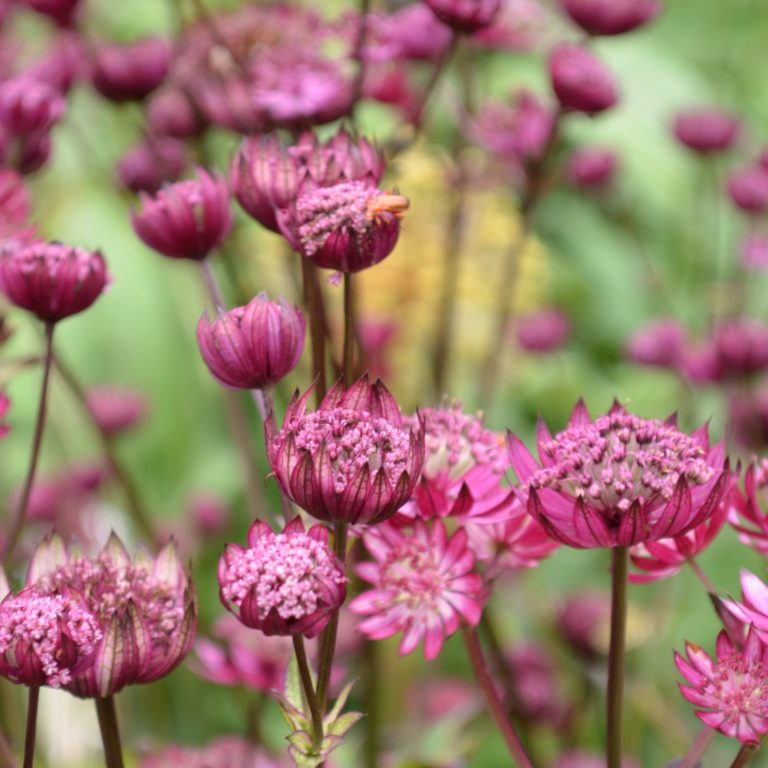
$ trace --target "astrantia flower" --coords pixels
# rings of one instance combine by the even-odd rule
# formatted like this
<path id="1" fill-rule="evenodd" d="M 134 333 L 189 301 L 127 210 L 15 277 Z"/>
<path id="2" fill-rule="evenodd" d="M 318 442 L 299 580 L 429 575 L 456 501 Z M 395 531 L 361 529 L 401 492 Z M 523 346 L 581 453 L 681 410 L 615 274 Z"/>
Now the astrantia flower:
<path id="1" fill-rule="evenodd" d="M 140 768 L 286 768 L 294 762 L 289 759 L 280 759 L 271 755 L 261 747 L 254 744 L 251 740 L 235 736 L 219 737 L 204 747 L 188 747 L 176 745 L 168 746 L 143 758 L 139 764 Z"/>
<path id="2" fill-rule="evenodd" d="M 501 0 L 424 0 L 438 19 L 459 32 L 470 33 L 480 30 L 490 25 L 501 7 Z"/>
<path id="3" fill-rule="evenodd" d="M 281 533 L 275 533 L 268 525 L 256 520 L 249 530 L 247 548 L 229 543 L 219 562 L 218 576 L 221 602 L 245 625 L 270 635 L 300 634 L 310 638 L 319 634 L 328 623 L 334 611 L 340 607 L 346 596 L 346 579 L 342 565 L 328 546 L 328 529 L 318 524 L 306 531 L 300 518 L 296 517 L 287 524 Z"/>
<path id="4" fill-rule="evenodd" d="M 147 408 L 147 403 L 144 397 L 137 392 L 126 388 L 104 386 L 90 388 L 86 393 L 86 405 L 94 420 L 102 431 L 110 435 L 117 435 L 139 424 L 144 418 Z"/>
<path id="5" fill-rule="evenodd" d="M 764 555 L 768 554 L 768 512 L 764 511 L 765 499 L 765 490 L 768 485 L 768 459 L 764 459 L 758 463 L 752 462 L 745 472 L 743 494 L 738 487 L 734 489 L 730 496 L 730 506 L 728 515 L 729 523 L 739 532 L 741 541 Z"/>
<path id="6" fill-rule="evenodd" d="M 151 195 L 155 194 L 165 183 L 175 181 L 180 177 L 186 163 L 186 148 L 184 143 L 174 138 L 161 136 L 152 138 L 126 152 L 119 160 L 116 173 L 117 179 L 123 187 L 133 192 L 144 192 Z"/>
<path id="7" fill-rule="evenodd" d="M 593 421 L 581 400 L 574 409 L 568 427 L 553 438 L 542 422 L 539 426 L 537 442 L 542 464 L 541 468 L 519 439 L 510 434 L 510 458 L 521 485 L 521 495 L 527 498 L 528 511 L 541 522 L 551 536 L 567 545 L 582 548 L 626 546 L 681 535 L 713 515 L 727 489 L 728 479 L 722 443 L 709 449 L 706 427 L 689 436 L 679 431 L 671 419 L 666 422 L 636 418 L 616 402 L 608 413 Z"/>
<path id="8" fill-rule="evenodd" d="M 595 189 L 604 187 L 610 184 L 615 177 L 619 162 L 616 153 L 611 150 L 598 147 L 583 147 L 574 151 L 569 158 L 566 171 L 568 179 L 575 186 L 587 189 Z"/>
<path id="9" fill-rule="evenodd" d="M 751 624 L 763 643 L 768 644 L 768 586 L 754 574 L 746 570 L 742 570 L 740 576 L 742 592 L 742 598 L 740 602 L 733 600 L 724 600 L 724 605 L 737 619 L 745 624 Z"/>
<path id="10" fill-rule="evenodd" d="M 533 353 L 545 353 L 554 351 L 566 344 L 571 329 L 570 322 L 566 314 L 555 309 L 547 309 L 519 317 L 517 328 L 517 341 L 521 348 Z"/>
<path id="11" fill-rule="evenodd" d="M 657 320 L 633 333 L 626 345 L 626 354 L 633 361 L 641 364 L 675 369 L 682 361 L 688 338 L 686 331 L 677 318 L 671 317 L 665 317 Z"/>
<path id="12" fill-rule="evenodd" d="M 693 705 L 700 708 L 695 713 L 706 725 L 744 744 L 758 744 L 768 729 L 768 649 L 761 640 L 754 628 L 749 631 L 743 650 L 738 650 L 724 630 L 718 636 L 716 646 L 716 660 L 711 659 L 698 645 L 686 643 L 687 660 L 675 652 L 675 663 L 680 673 L 690 685 L 680 684 L 681 693 Z"/>
<path id="13" fill-rule="evenodd" d="M 267 448 L 270 464 L 283 490 L 290 499 L 318 519 L 353 523 L 379 523 L 394 514 L 409 498 L 419 477 L 424 457 L 424 437 L 421 431 L 409 427 L 404 421 L 396 401 L 380 381 L 372 385 L 365 376 L 346 390 L 339 382 L 326 394 L 318 410 L 307 412 L 307 402 L 312 393 L 311 389 L 300 397 L 296 394 L 289 405 L 280 432 L 268 422 L 266 426 Z"/>
<path id="14" fill-rule="evenodd" d="M 198 168 L 195 180 L 187 180 L 163 187 L 153 198 L 145 194 L 140 195 L 141 204 L 139 210 L 131 212 L 131 220 L 135 231 L 144 243 L 159 253 L 172 258 L 203 259 L 223 242 L 230 230 L 232 223 L 232 215 L 229 204 L 229 193 L 224 179 Z"/>
<path id="15" fill-rule="evenodd" d="M 350 611 L 367 617 L 358 625 L 358 630 L 374 641 L 400 633 L 404 634 L 398 650 L 401 655 L 411 653 L 423 639 L 425 659 L 432 660 L 439 655 L 445 639 L 457 631 L 462 620 L 474 627 L 480 620 L 483 600 L 481 578 L 473 572 L 474 558 L 467 545 L 467 533 L 460 529 L 449 538 L 442 520 L 435 520 L 430 526 L 418 519 L 411 531 L 400 530 L 386 523 L 365 533 L 362 540 L 376 562 L 359 563 L 355 570 L 360 577 L 374 585 L 372 589 L 357 596 L 350 602 Z"/>
<path id="16" fill-rule="evenodd" d="M 616 35 L 628 32 L 647 23 L 657 15 L 661 7 L 659 0 L 560 0 L 563 8 L 574 22 L 591 35 Z"/>
<path id="17" fill-rule="evenodd" d="M 275 384 L 296 366 L 304 347 L 306 323 L 302 311 L 282 301 L 278 302 L 270 301 L 263 291 L 246 305 L 224 312 L 211 322 L 204 314 L 198 323 L 197 337 L 201 355 L 214 377 L 225 386 L 248 389 L 260 388 Z"/>
<path id="18" fill-rule="evenodd" d="M 744 168 L 730 174 L 727 184 L 727 190 L 731 200 L 740 210 L 749 215 L 761 215 L 768 207 L 768 173 L 761 166 Z"/>
<path id="19" fill-rule="evenodd" d="M 680 114 L 674 119 L 673 130 L 678 141 L 695 152 L 702 154 L 708 154 L 726 150 L 732 146 L 738 137 L 741 127 L 739 120 L 734 116 L 722 110 L 714 108 L 692 109 Z"/>
<path id="20" fill-rule="evenodd" d="M 9 134 L 24 137 L 31 134 L 47 132 L 64 114 L 65 100 L 57 89 L 43 81 L 28 75 L 19 75 L 0 84 L 0 122 Z"/>
<path id="21" fill-rule="evenodd" d="M 682 363 L 688 376 L 695 381 L 729 381 L 748 378 L 768 369 L 768 325 L 754 318 L 743 317 L 725 321 L 716 326 L 709 337 L 697 346 L 691 345 L 685 352 Z"/>
<path id="22" fill-rule="evenodd" d="M 549 70 L 553 89 L 560 103 L 563 108 L 592 114 L 596 114 L 612 107 L 617 103 L 619 96 L 613 76 L 603 63 L 592 53 L 582 46 L 564 43 L 557 46 L 549 57 Z"/>
<path id="23" fill-rule="evenodd" d="M 92 78 L 94 87 L 106 98 L 116 102 L 139 101 L 143 99 L 159 86 L 168 72 L 171 54 L 169 42 L 159 38 L 149 38 L 123 45 L 111 44 L 102 46 L 96 51 Z"/>
<path id="24" fill-rule="evenodd" d="M 91 558 L 68 551 L 60 537 L 55 535 L 43 541 L 34 554 L 26 582 L 41 593 L 48 595 L 66 594 L 72 590 L 82 595 L 85 605 L 98 621 L 103 637 L 97 648 L 93 665 L 66 683 L 67 690 L 80 697 L 104 697 L 114 694 L 129 684 L 151 682 L 170 673 L 186 656 L 193 642 L 196 623 L 196 609 L 193 586 L 173 541 L 165 546 L 154 560 L 144 553 L 137 554 L 132 561 L 120 540 L 113 533 L 97 557 Z"/>
<path id="25" fill-rule="evenodd" d="M 0 287 L 12 303 L 35 314 L 42 321 L 52 323 L 80 312 L 90 307 L 108 284 L 108 275 L 104 258 L 100 252 L 91 252 L 58 243 L 33 242 L 23 247 L 0 255 Z"/>
<path id="26" fill-rule="evenodd" d="M 0 604 L 0 674 L 15 683 L 30 686 L 46 685 L 57 688 L 69 684 L 72 679 L 94 663 L 96 650 L 102 638 L 102 632 L 98 622 L 75 591 L 67 591 L 53 595 L 42 593 L 33 587 L 29 587 L 14 595 L 9 592 Z"/>

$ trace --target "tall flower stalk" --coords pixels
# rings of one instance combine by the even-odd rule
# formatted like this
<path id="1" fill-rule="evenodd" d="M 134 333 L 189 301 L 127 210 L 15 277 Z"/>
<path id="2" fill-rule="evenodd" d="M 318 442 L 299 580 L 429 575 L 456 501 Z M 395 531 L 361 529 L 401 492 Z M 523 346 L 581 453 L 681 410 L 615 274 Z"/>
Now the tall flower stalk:
<path id="1" fill-rule="evenodd" d="M 611 550 L 612 564 L 612 586 L 609 657 L 608 662 L 607 703 L 606 718 L 606 756 L 608 768 L 621 768 L 622 756 L 622 722 L 626 636 L 627 598 L 628 547 L 619 545 Z"/>
<path id="2" fill-rule="evenodd" d="M 95 699 L 95 703 L 100 732 L 104 749 L 106 768 L 124 768 L 121 742 L 114 700 L 114 696 L 109 696 Z"/>

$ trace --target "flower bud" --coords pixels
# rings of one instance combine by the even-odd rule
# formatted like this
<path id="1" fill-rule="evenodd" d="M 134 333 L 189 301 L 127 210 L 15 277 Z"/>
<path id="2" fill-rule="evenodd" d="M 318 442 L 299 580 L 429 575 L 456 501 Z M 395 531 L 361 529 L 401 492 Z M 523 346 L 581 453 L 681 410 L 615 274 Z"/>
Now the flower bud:
<path id="1" fill-rule="evenodd" d="M 622 34 L 633 30 L 649 22 L 657 15 L 661 8 L 659 0 L 561 0 L 563 8 L 573 22 L 577 24 L 590 35 L 601 35 L 606 36 Z"/>
<path id="2" fill-rule="evenodd" d="M 153 94 L 147 102 L 147 116 L 151 134 L 158 136 L 166 136 L 179 139 L 185 139 L 199 135 L 205 126 L 201 116 L 187 96 L 179 89 L 167 87 Z"/>
<path id="3" fill-rule="evenodd" d="M 564 313 L 554 309 L 549 309 L 527 315 L 520 318 L 517 329 L 517 339 L 519 346 L 530 352 L 537 353 L 545 353 L 557 350 L 565 344 L 570 333 L 570 322 Z"/>
<path id="4" fill-rule="evenodd" d="M 157 38 L 149 38 L 124 45 L 104 45 L 96 51 L 92 81 L 94 86 L 105 98 L 116 102 L 141 101 L 160 85 L 166 76 L 170 63 L 170 47 L 167 41 Z"/>
<path id="5" fill-rule="evenodd" d="M 730 175 L 727 185 L 727 190 L 732 203 L 748 215 L 758 215 L 764 212 L 768 206 L 768 173 L 760 167 L 750 167 L 735 172 Z"/>
<path id="6" fill-rule="evenodd" d="M 741 128 L 739 120 L 734 116 L 724 111 L 713 108 L 705 108 L 687 111 L 678 115 L 675 119 L 673 127 L 676 138 L 687 147 L 695 152 L 702 154 L 708 154 L 727 150 L 733 145 L 738 137 Z"/>
<path id="7" fill-rule="evenodd" d="M 549 57 L 549 68 L 553 89 L 560 103 L 563 108 L 593 114 L 601 112 L 615 105 L 618 100 L 618 92 L 612 74 L 595 55 L 580 46 L 571 44 L 559 44 Z"/>
<path id="8" fill-rule="evenodd" d="M 175 139 L 164 137 L 155 137 L 128 151 L 120 160 L 117 167 L 117 179 L 121 186 L 133 192 L 156 193 L 164 183 L 177 180 L 181 174 L 186 163 L 186 149 L 184 143 Z"/>
<path id="9" fill-rule="evenodd" d="M 575 186 L 587 189 L 593 189 L 603 187 L 611 183 L 616 173 L 618 165 L 618 159 L 615 153 L 608 149 L 584 147 L 574 151 L 569 158 L 566 171 L 569 181 Z"/>
<path id="10" fill-rule="evenodd" d="M 6 132 L 15 136 L 25 137 L 31 134 L 47 132 L 63 115 L 65 107 L 64 100 L 58 91 L 46 83 L 30 76 L 20 75 L 4 82 L 0 87 L 0 119 Z"/>
<path id="11" fill-rule="evenodd" d="M 470 34 L 489 26 L 493 21 L 501 6 L 501 0 L 424 0 L 439 20 L 459 32 Z"/>
<path id="12" fill-rule="evenodd" d="M 221 177 L 212 175 L 201 169 L 197 169 L 195 180 L 183 181 L 161 188 L 153 198 L 143 193 L 140 196 L 140 210 L 132 212 L 131 219 L 135 231 L 142 241 L 151 248 L 168 257 L 201 260 L 222 243 L 228 234 L 232 224 L 232 215 L 229 205 L 229 193 L 225 182 Z"/>
<path id="13" fill-rule="evenodd" d="M 139 424 L 144 418 L 147 406 L 144 398 L 136 392 L 125 388 L 105 387 L 99 387 L 88 389 L 85 400 L 86 405 L 94 420 L 102 431 L 111 436 L 117 435 Z"/>
<path id="14" fill-rule="evenodd" d="M 201 354 L 212 375 L 223 385 L 235 388 L 252 389 L 273 385 L 290 372 L 297 364 L 304 346 L 306 324 L 302 312 L 284 301 L 278 302 L 270 301 L 265 293 L 260 293 L 246 305 L 221 314 L 211 322 L 204 314 L 198 323 L 197 338 Z"/>
<path id="15" fill-rule="evenodd" d="M 37 13 L 48 16 L 59 25 L 65 27 L 71 25 L 80 0 L 21 0 L 24 4 Z"/>

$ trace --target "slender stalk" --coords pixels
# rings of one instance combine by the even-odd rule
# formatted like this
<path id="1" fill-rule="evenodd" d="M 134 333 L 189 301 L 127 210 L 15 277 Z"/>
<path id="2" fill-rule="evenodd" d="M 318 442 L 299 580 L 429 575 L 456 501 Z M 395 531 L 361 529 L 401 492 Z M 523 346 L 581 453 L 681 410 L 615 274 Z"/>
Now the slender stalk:
<path id="1" fill-rule="evenodd" d="M 4 734 L 0 733 L 0 768 L 16 768 L 17 764 L 9 744 Z"/>
<path id="2" fill-rule="evenodd" d="M 108 697 L 95 699 L 96 708 L 100 731 L 105 754 L 106 768 L 124 768 L 121 744 L 113 695 Z"/>
<path id="3" fill-rule="evenodd" d="M 271 387 L 267 387 L 262 390 L 251 390 L 255 399 L 257 395 L 260 395 L 263 411 L 263 420 L 265 425 L 269 424 L 273 429 L 275 424 L 274 403 Z M 286 495 L 280 487 L 280 495 L 281 507 L 285 521 L 290 520 L 294 515 L 294 510 L 291 501 Z"/>
<path id="4" fill-rule="evenodd" d="M 366 736 L 363 747 L 364 755 L 364 763 L 366 768 L 378 768 L 381 748 L 381 687 L 383 683 L 381 672 L 380 646 L 377 642 L 365 639 L 361 652 L 362 669 L 365 673 L 361 675 L 365 687 L 363 692 L 366 716 L 364 720 L 366 731 Z"/>
<path id="5" fill-rule="evenodd" d="M 704 726 L 700 731 L 689 749 L 676 768 L 695 768 L 709 746 L 713 738 L 715 731 L 707 726 Z"/>
<path id="6" fill-rule="evenodd" d="M 200 263 L 201 271 L 209 294 L 214 304 L 217 311 L 224 311 L 226 306 L 224 299 L 208 259 L 203 259 Z"/>
<path id="7" fill-rule="evenodd" d="M 303 690 L 310 710 L 312 723 L 312 738 L 315 746 L 319 747 L 323 740 L 324 733 L 323 728 L 323 716 L 318 704 L 317 695 L 313 685 L 311 672 L 307 658 L 302 635 L 293 635 L 293 644 Z"/>
<path id="8" fill-rule="evenodd" d="M 624 682 L 624 667 L 626 636 L 627 592 L 628 548 L 624 546 L 612 548 L 612 588 L 609 657 L 608 661 L 606 750 L 607 768 L 621 768 L 622 750 L 622 705 Z"/>
<path id="9" fill-rule="evenodd" d="M 716 594 L 716 591 L 711 581 L 698 563 L 694 558 L 689 558 L 687 562 L 697 577 L 703 585 L 709 594 Z"/>
<path id="10" fill-rule="evenodd" d="M 40 689 L 39 686 L 30 686 L 28 690 L 28 701 L 24 753 L 23 768 L 33 768 L 34 762 L 39 696 Z"/>
<path id="11" fill-rule="evenodd" d="M 739 752 L 729 768 L 742 768 L 747 765 L 753 754 L 757 751 L 758 745 L 752 744 L 743 744 Z"/>
<path id="12" fill-rule="evenodd" d="M 370 0 L 360 0 L 358 33 L 356 39 L 352 59 L 357 62 L 357 69 L 353 83 L 352 92 L 352 109 L 354 110 L 361 96 L 365 75 L 365 59 L 363 55 L 363 50 L 365 46 L 367 36 L 368 18 L 371 2 Z"/>
<path id="13" fill-rule="evenodd" d="M 53 353 L 53 344 L 54 322 L 45 324 L 45 340 L 43 378 L 40 393 L 35 427 L 30 458 L 27 473 L 13 523 L 8 535 L 4 555 L 4 561 L 8 562 L 12 556 L 14 550 L 17 545 L 25 523 L 28 504 L 35 476 L 41 449 L 47 410 L 47 402 Z"/>
<path id="14" fill-rule="evenodd" d="M 353 275 L 350 273 L 344 273 L 344 291 L 343 295 L 344 309 L 343 371 L 344 383 L 345 387 L 349 387 L 353 382 L 355 374 L 354 360 L 355 338 L 355 315 L 354 308 Z"/>
<path id="15" fill-rule="evenodd" d="M 518 768 L 534 768 L 514 728 L 510 722 L 487 666 L 476 630 L 470 627 L 462 626 L 461 632 L 467 654 L 477 681 L 482 689 L 485 697 L 487 706 L 506 744 L 510 754 Z"/>
<path id="16" fill-rule="evenodd" d="M 312 375 L 316 382 L 315 396 L 318 405 L 324 396 L 327 390 L 326 368 L 325 361 L 325 325 L 323 315 L 322 302 L 316 269 L 308 259 L 301 257 L 304 301 L 309 320 L 312 363 Z"/>

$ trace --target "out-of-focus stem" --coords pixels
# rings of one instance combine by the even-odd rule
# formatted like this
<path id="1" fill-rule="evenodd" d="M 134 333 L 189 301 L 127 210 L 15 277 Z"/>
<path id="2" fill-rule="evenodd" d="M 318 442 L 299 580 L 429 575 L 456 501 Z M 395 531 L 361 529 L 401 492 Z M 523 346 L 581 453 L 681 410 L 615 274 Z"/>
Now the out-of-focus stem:
<path id="1" fill-rule="evenodd" d="M 106 768 L 124 768 L 118 724 L 113 695 L 103 698 L 96 698 L 95 702 L 101 736 L 105 754 Z"/>
<path id="2" fill-rule="evenodd" d="M 487 706 L 506 744 L 510 754 L 518 768 L 534 768 L 526 752 L 521 741 L 509 719 L 497 691 L 492 677 L 489 672 L 475 628 L 462 626 L 461 632 L 467 654 L 477 681 L 481 688 L 485 697 Z"/>
<path id="3" fill-rule="evenodd" d="M 260 396 L 261 407 L 263 408 L 263 420 L 265 425 L 269 424 L 270 428 L 275 428 L 274 402 L 271 387 L 266 387 L 262 390 L 251 390 L 254 397 Z M 286 522 L 293 518 L 294 514 L 294 510 L 290 499 L 289 499 L 280 487 L 280 498 L 283 515 Z"/>
<path id="4" fill-rule="evenodd" d="M 692 556 L 687 562 L 697 577 L 703 585 L 709 594 L 716 594 L 715 588 L 711 581 L 698 563 Z"/>
<path id="5" fill-rule="evenodd" d="M 364 720 L 366 731 L 364 746 L 364 761 L 366 768 L 378 768 L 381 743 L 380 735 L 381 727 L 381 686 L 383 682 L 381 672 L 380 647 L 376 641 L 366 639 L 363 643 L 361 657 L 364 672 L 362 676 L 365 688 L 363 693 L 364 697 L 366 716 Z"/>
<path id="6" fill-rule="evenodd" d="M 29 686 L 28 693 L 28 701 L 26 725 L 23 768 L 33 768 L 35 748 L 37 724 L 37 718 L 40 688 L 37 686 Z"/>
<path id="7" fill-rule="evenodd" d="M 355 315 L 353 281 L 353 277 L 351 273 L 344 273 L 344 293 L 343 297 L 344 309 L 343 369 L 344 385 L 348 388 L 352 383 L 355 376 L 354 358 L 355 340 Z"/>
<path id="8" fill-rule="evenodd" d="M 47 410 L 47 402 L 51 368 L 53 357 L 53 343 L 54 323 L 45 323 L 45 342 L 43 376 L 38 405 L 37 415 L 28 469 L 13 523 L 8 535 L 4 553 L 4 563 L 9 561 L 17 545 L 25 523 L 27 508 L 35 476 L 41 449 Z"/>
<path id="9" fill-rule="evenodd" d="M 318 405 L 327 391 L 325 351 L 325 326 L 323 314 L 322 301 L 316 267 L 305 257 L 301 257 L 304 300 L 309 322 L 312 363 L 312 376 L 316 381 L 315 395 Z"/>
<path id="10" fill-rule="evenodd" d="M 361 96 L 365 75 L 365 59 L 363 53 L 367 37 L 368 17 L 371 3 L 370 0 L 360 0 L 359 17 L 359 26 L 354 49 L 352 59 L 357 62 L 357 69 L 353 83 L 352 90 L 352 110 L 354 110 Z"/>
<path id="11" fill-rule="evenodd" d="M 214 304 L 217 311 L 225 312 L 225 302 L 217 281 L 210 265 L 208 259 L 203 259 L 200 263 L 201 271 L 209 294 Z"/>
<path id="12" fill-rule="evenodd" d="M 757 751 L 758 745 L 752 744 L 744 744 L 739 751 L 730 768 L 744 768 L 747 764 L 755 752 Z"/>
<path id="13" fill-rule="evenodd" d="M 623 701 L 627 603 L 628 548 L 624 546 L 612 548 L 612 586 L 609 657 L 608 662 L 606 747 L 607 768 L 621 768 L 622 752 L 622 705 Z"/>
<path id="14" fill-rule="evenodd" d="M 312 723 L 312 736 L 314 747 L 319 747 L 323 740 L 323 715 L 320 709 L 316 692 L 312 681 L 312 677 L 304 645 L 303 637 L 299 635 L 293 635 L 293 645 L 303 690 L 310 710 Z"/>
<path id="15" fill-rule="evenodd" d="M 700 731 L 688 751 L 683 757 L 676 768 L 695 768 L 709 746 L 713 738 L 715 731 L 707 726 L 704 726 Z"/>

